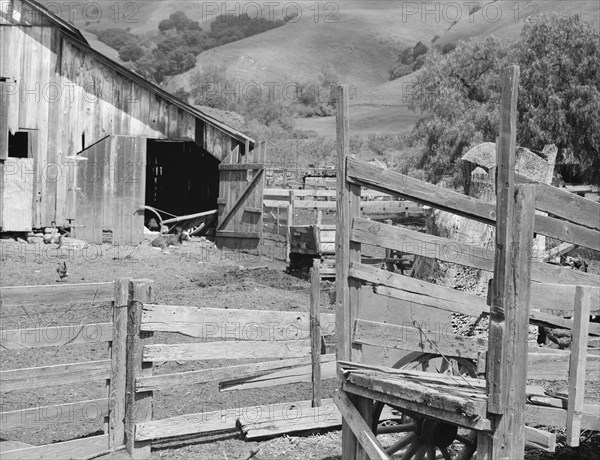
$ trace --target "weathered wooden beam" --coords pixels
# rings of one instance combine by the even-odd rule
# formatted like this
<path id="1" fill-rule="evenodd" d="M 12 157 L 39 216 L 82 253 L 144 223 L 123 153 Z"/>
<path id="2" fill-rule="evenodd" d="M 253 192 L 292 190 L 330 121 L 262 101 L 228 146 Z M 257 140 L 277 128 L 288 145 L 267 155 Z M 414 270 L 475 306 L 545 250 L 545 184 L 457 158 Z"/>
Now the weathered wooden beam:
<path id="1" fill-rule="evenodd" d="M 586 288 L 577 286 L 575 301 L 575 310 L 574 323 L 571 346 L 571 355 L 569 371 L 567 424 L 566 443 L 570 446 L 575 447 L 579 446 L 579 441 L 581 429 L 584 404 L 584 393 L 586 377 L 587 349 L 587 345 L 591 299 L 590 293 Z"/>
<path id="2" fill-rule="evenodd" d="M 372 460 L 389 460 L 388 456 L 369 426 L 361 414 L 354 405 L 352 401 L 344 391 L 338 389 L 334 394 L 334 401 L 348 427 L 352 432 L 368 457 Z"/>
<path id="3" fill-rule="evenodd" d="M 533 185 L 514 185 L 517 110 L 519 66 L 512 66 L 504 69 L 502 77 L 502 92 L 500 112 L 500 132 L 497 154 L 497 206 L 495 275 L 492 287 L 487 375 L 489 381 L 488 394 L 488 411 L 498 415 L 494 424 L 495 430 L 492 452 L 492 458 L 522 458 L 524 454 L 525 435 L 524 411 L 526 392 L 527 366 L 527 340 L 528 334 L 532 247 L 531 241 L 534 229 L 535 190 Z"/>
<path id="4" fill-rule="evenodd" d="M 360 185 L 397 195 L 413 201 L 490 225 L 494 225 L 496 220 L 496 213 L 494 205 L 462 194 L 451 190 L 418 180 L 394 171 L 386 170 L 357 159 L 348 158 L 348 181 L 353 184 Z M 547 236 L 600 251 L 600 244 L 597 230 L 563 220 L 538 214 L 535 218 L 535 232 Z"/>
<path id="5" fill-rule="evenodd" d="M 18 449 L 6 451 L 2 451 L 2 457 L 6 459 L 26 459 L 30 460 L 37 459 L 41 460 L 51 459 L 80 458 L 88 458 L 96 454 L 103 453 L 107 450 L 109 434 L 95 436 L 39 446 Z"/>
<path id="6" fill-rule="evenodd" d="M 288 358 L 299 358 L 310 355 L 311 350 L 309 338 L 300 340 L 294 340 L 271 342 L 263 341 L 259 342 L 227 341 L 196 343 L 166 344 L 149 345 L 144 347 L 143 360 L 150 362 L 175 361 L 216 360 L 252 359 L 261 358 L 269 359 Z"/>
<path id="7" fill-rule="evenodd" d="M 145 331 L 166 332 L 172 332 L 207 340 L 266 341 L 274 341 L 306 339 L 310 336 L 310 316 L 308 312 L 296 312 L 198 307 L 163 305 L 151 305 L 144 305 L 143 310 L 141 330 Z M 335 325 L 335 315 L 330 313 L 322 313 L 319 321 L 326 335 L 333 334 Z"/>
<path id="8" fill-rule="evenodd" d="M 0 307 L 64 304 L 66 299 L 71 303 L 96 303 L 112 302 L 114 294 L 114 282 L 105 282 L 101 283 L 63 284 L 52 285 L 26 286 L 0 287 Z"/>
<path id="9" fill-rule="evenodd" d="M 358 189 L 358 200 L 360 200 L 360 186 L 351 187 L 347 180 L 347 162 L 349 154 L 349 97 L 347 85 L 339 85 L 337 90 L 336 138 L 337 164 L 337 207 L 336 254 L 336 321 L 337 343 L 336 351 L 337 359 L 350 359 L 352 353 L 351 344 L 352 310 L 350 303 L 350 288 L 348 278 L 349 265 L 353 257 L 350 251 L 350 227 L 352 219 L 352 207 L 358 207 L 355 197 Z M 356 455 L 357 441 L 346 421 L 342 420 L 342 460 L 354 460 Z"/>
<path id="10" fill-rule="evenodd" d="M 71 383 L 77 383 L 110 378 L 111 360 L 99 360 L 89 362 L 55 365 L 32 368 L 19 369 L 0 371 L 0 380 L 2 383 L 2 391 L 24 390 L 56 385 L 61 385 Z"/>
<path id="11" fill-rule="evenodd" d="M 314 258 L 311 270 L 310 314 L 310 329 L 312 369 L 312 403 L 313 407 L 320 407 L 322 395 L 321 388 L 321 339 L 320 316 L 320 261 Z"/>
<path id="12" fill-rule="evenodd" d="M 7 330 L 3 330 L 0 336 L 0 348 L 7 350 L 15 350 L 58 346 L 73 345 L 88 343 L 92 344 L 105 342 L 109 342 L 113 340 L 113 323 L 96 323 L 94 324 L 86 324 L 66 326 L 48 326 L 25 329 Z"/>
<path id="13" fill-rule="evenodd" d="M 126 397 L 125 422 L 126 448 L 133 459 L 144 459 L 150 456 L 150 442 L 136 440 L 136 423 L 152 421 L 152 408 L 153 392 L 136 392 L 135 385 L 137 378 L 152 376 L 152 362 L 147 362 L 143 357 L 144 348 L 152 341 L 153 333 L 141 330 L 143 303 L 149 303 L 152 299 L 153 282 L 149 280 L 134 280 L 130 282 L 127 333 L 126 366 Z"/>
<path id="14" fill-rule="evenodd" d="M 476 360 L 479 354 L 487 349 L 487 340 L 480 338 L 465 337 L 450 333 L 446 330 L 433 331 L 420 329 L 409 324 L 397 325 L 358 319 L 355 322 L 353 338 L 353 343 L 357 343 L 409 351 L 417 351 L 444 355 L 448 357 L 462 357 Z"/>
<path id="15" fill-rule="evenodd" d="M 111 352 L 111 372 L 109 394 L 110 407 L 109 422 L 109 447 L 113 450 L 125 444 L 125 411 L 126 389 L 127 369 L 126 371 L 127 357 L 126 349 L 127 341 L 128 309 L 129 297 L 129 279 L 122 278 L 115 281 L 115 289 L 113 311 L 114 340 L 112 341 Z"/>

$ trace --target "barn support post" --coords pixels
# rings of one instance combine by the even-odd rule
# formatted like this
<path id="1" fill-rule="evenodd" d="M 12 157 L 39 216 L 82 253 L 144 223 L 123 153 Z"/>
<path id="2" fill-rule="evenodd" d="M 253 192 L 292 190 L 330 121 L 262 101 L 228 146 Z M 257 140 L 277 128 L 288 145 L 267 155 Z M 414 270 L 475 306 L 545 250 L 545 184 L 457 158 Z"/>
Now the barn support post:
<path id="1" fill-rule="evenodd" d="M 126 401 L 125 416 L 126 448 L 133 459 L 144 459 L 150 456 L 151 441 L 135 441 L 135 424 L 152 420 L 153 391 L 136 393 L 136 378 L 141 377 L 148 377 L 152 375 L 152 363 L 143 361 L 143 348 L 152 342 L 153 332 L 141 331 L 143 304 L 151 301 L 153 293 L 153 280 L 132 280 L 129 285 L 129 300 L 128 311 L 126 360 L 127 364 L 126 385 Z"/>
<path id="2" fill-rule="evenodd" d="M 314 259 L 311 271 L 310 313 L 310 327 L 311 349 L 312 371 L 312 407 L 320 407 L 322 398 L 321 393 L 321 338 L 320 315 L 320 263 L 319 259 Z"/>

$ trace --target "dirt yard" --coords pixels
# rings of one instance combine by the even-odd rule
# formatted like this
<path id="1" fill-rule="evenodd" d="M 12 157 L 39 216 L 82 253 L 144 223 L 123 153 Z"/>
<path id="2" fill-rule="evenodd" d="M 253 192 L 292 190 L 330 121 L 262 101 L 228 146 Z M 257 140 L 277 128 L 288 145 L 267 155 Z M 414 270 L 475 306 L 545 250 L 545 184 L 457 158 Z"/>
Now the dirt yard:
<path id="1" fill-rule="evenodd" d="M 58 277 L 56 270 L 59 261 L 66 261 L 69 275 L 66 282 L 75 283 L 109 281 L 122 277 L 154 279 L 157 303 L 176 305 L 267 310 L 308 311 L 310 282 L 305 274 L 290 275 L 285 272 L 285 264 L 269 258 L 217 250 L 211 242 L 195 240 L 165 251 L 151 248 L 147 242 L 139 247 L 118 248 L 107 245 L 71 250 L 49 245 L 23 244 L 2 239 L 0 249 L 0 282 L 2 286 L 21 285 L 56 284 Z M 339 459 L 341 452 L 341 433 L 337 430 L 300 436 L 285 436 L 260 442 L 246 442 L 239 432 L 210 437 L 192 437 L 171 442 L 160 442 L 153 445 L 152 459 L 221 459 L 226 460 L 259 459 L 309 459 L 330 460 Z M 201 412 L 220 403 L 238 407 L 310 399 L 310 386 L 306 384 L 285 385 L 261 390 L 218 392 L 216 382 L 155 392 L 154 420 L 183 414 Z M 38 308 L 8 308 L 0 311 L 4 329 L 24 328 L 109 321 L 109 305 L 99 306 L 64 305 Z M 3 370 L 107 358 L 107 345 L 90 345 L 3 352 L 0 358 L 0 365 Z M 35 391 L 15 391 L 3 395 L 2 411 L 17 410 L 24 407 L 49 405 L 105 397 L 107 387 L 101 382 L 75 387 L 68 385 Z M 89 422 L 40 425 L 33 421 L 27 429 L 2 432 L 2 438 L 38 445 L 102 433 L 102 421 L 94 420 Z M 592 459 L 600 446 L 599 436 L 594 435 L 578 453 L 563 448 L 562 453 L 544 455 L 538 451 L 528 451 L 527 459 L 574 458 Z M 155 366 L 155 374 L 237 364 L 242 361 L 169 363 Z M 331 283 L 323 282 L 321 303 L 323 312 L 333 312 Z M 155 343 L 172 343 L 184 341 L 178 334 L 155 334 Z M 323 397 L 331 397 L 335 382 L 327 381 L 324 385 Z M 106 460 L 129 458 L 124 451 L 102 457 Z"/>

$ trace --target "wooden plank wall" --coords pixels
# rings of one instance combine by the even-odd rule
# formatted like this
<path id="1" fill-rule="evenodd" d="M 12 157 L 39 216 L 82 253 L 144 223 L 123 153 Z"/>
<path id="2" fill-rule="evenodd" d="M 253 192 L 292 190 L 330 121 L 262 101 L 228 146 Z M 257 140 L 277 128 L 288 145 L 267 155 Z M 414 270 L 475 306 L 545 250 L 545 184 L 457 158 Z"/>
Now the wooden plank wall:
<path id="1" fill-rule="evenodd" d="M 35 194 L 41 196 L 39 211 L 34 211 L 34 227 L 48 226 L 54 220 L 59 225 L 67 225 L 69 173 L 72 169 L 69 158 L 109 135 L 114 134 L 159 138 L 186 139 L 195 141 L 208 152 L 220 160 L 237 145 L 243 146 L 229 134 L 176 106 L 153 91 L 105 63 L 104 59 L 64 34 L 57 27 L 39 26 L 0 25 L 0 75 L 11 79 L 4 85 L 9 94 L 7 104 L 11 108 L 6 116 L 0 116 L 2 132 L 24 129 L 37 130 L 39 141 L 34 157 L 37 164 L 37 176 Z"/>
<path id="2" fill-rule="evenodd" d="M 103 243 L 103 231 L 112 231 L 112 243 L 125 244 L 140 244 L 143 240 L 143 213 L 137 212 L 145 200 L 145 161 L 146 143 L 143 137 L 111 136 L 85 150 L 83 154 L 89 160 L 80 162 L 77 169 L 75 208 L 76 215 L 74 231 L 74 236 L 89 242 Z"/>

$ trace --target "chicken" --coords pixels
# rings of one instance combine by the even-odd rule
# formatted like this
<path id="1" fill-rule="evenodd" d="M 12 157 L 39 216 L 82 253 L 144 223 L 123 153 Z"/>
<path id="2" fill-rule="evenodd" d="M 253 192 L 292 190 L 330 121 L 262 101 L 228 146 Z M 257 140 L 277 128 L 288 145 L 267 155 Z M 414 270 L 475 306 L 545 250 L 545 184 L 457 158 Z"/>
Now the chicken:
<path id="1" fill-rule="evenodd" d="M 56 281 L 58 282 L 65 281 L 68 277 L 68 272 L 66 264 L 67 263 L 63 261 L 58 263 L 58 267 L 56 269 L 58 275 L 60 279 Z"/>

